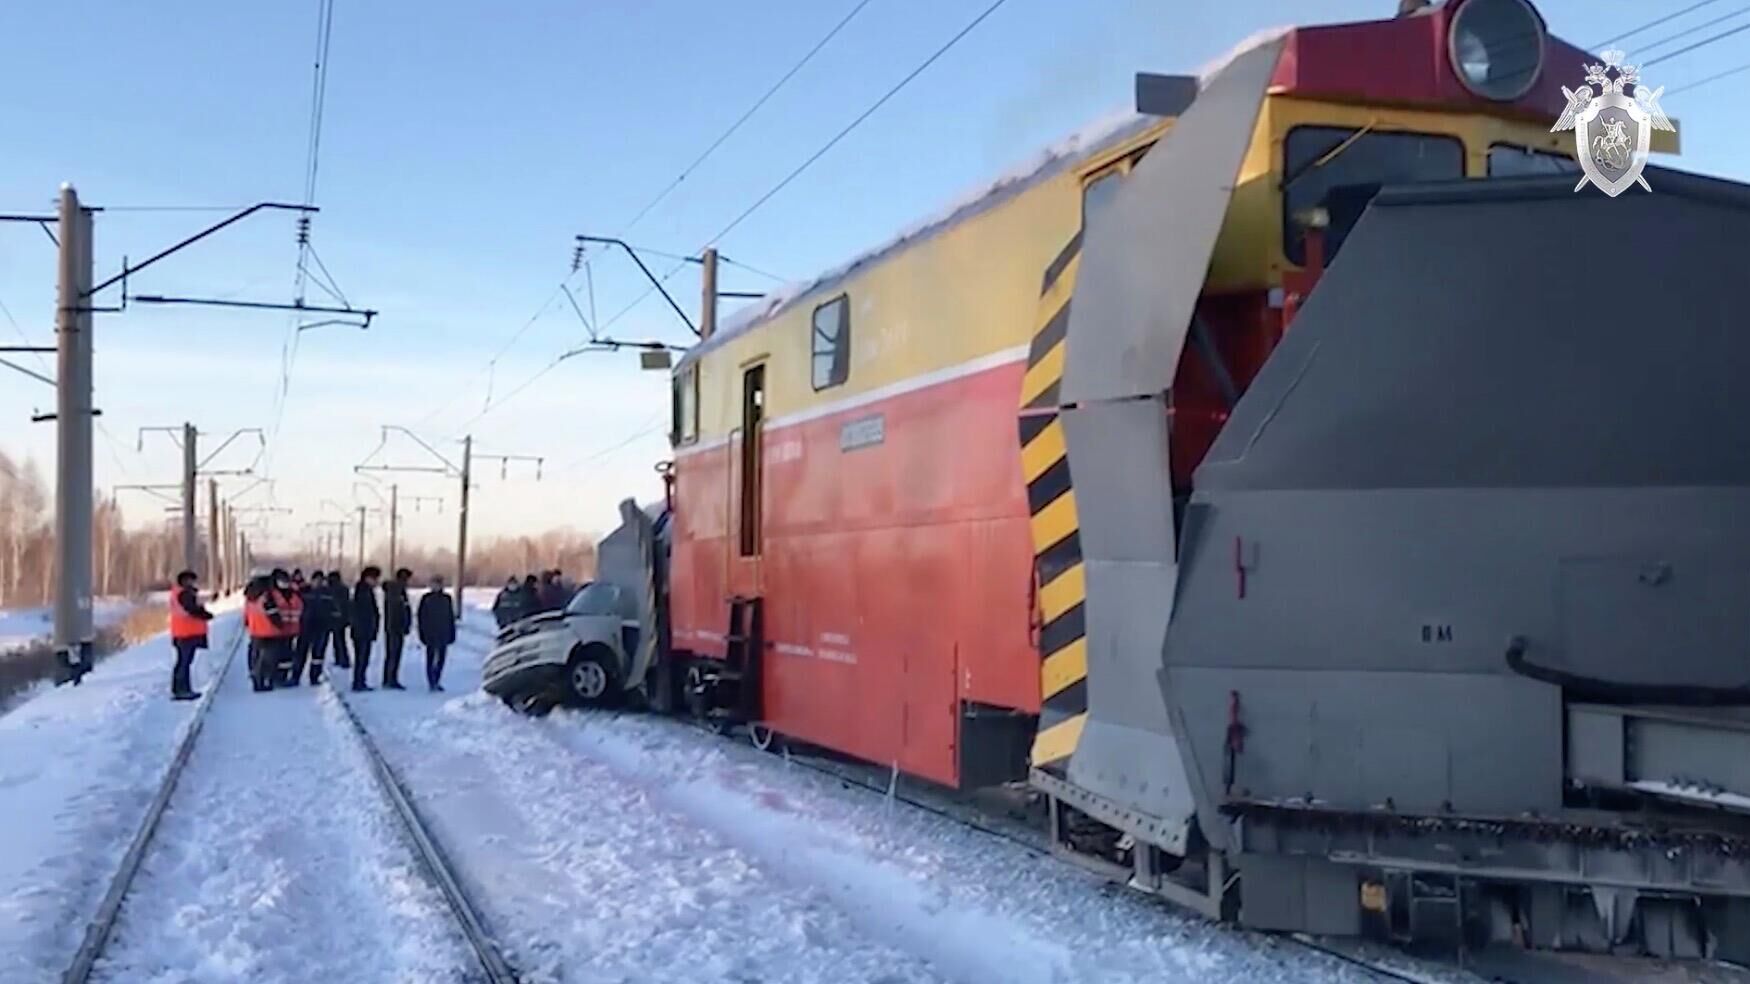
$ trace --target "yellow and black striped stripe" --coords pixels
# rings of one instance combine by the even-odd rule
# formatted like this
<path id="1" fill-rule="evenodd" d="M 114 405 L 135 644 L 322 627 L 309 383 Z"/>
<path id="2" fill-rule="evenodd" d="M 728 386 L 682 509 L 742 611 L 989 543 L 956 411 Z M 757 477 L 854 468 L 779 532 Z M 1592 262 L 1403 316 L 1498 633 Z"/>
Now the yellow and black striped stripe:
<path id="1" fill-rule="evenodd" d="M 1040 635 L 1042 710 L 1032 753 L 1032 765 L 1042 769 L 1062 764 L 1074 750 L 1087 717 L 1087 661 L 1084 612 L 1085 582 L 1075 497 L 1060 414 L 1060 393 L 1070 307 L 1079 261 L 1081 238 L 1079 232 L 1047 269 L 1020 400 L 1019 433 L 1023 471 L 1027 488 L 1043 627 Z"/>

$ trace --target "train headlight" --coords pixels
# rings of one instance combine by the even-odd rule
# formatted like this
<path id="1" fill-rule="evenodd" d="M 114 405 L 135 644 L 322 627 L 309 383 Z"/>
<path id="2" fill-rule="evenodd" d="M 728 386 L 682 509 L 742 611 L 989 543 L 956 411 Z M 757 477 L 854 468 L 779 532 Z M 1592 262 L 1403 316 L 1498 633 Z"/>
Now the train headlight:
<path id="1" fill-rule="evenodd" d="M 1514 101 L 1529 92 L 1539 77 L 1544 57 L 1546 31 L 1541 17 L 1527 0 L 1464 0 L 1455 10 L 1449 25 L 1449 55 L 1454 72 L 1468 90 L 1485 99 L 1502 102 Z"/>

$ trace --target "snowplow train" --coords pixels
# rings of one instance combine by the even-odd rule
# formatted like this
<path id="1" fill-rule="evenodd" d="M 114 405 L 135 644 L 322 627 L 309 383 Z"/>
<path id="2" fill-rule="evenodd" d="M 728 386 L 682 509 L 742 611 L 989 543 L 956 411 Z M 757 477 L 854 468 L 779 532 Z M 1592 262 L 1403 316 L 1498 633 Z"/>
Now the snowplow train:
<path id="1" fill-rule="evenodd" d="M 1735 294 L 1750 223 L 1750 189 L 1650 168 L 1655 193 L 1578 191 L 1572 134 L 1549 132 L 1590 55 L 1552 36 L 1526 0 L 1455 0 L 1385 20 L 1271 31 L 1199 77 L 1138 76 L 1136 113 L 1093 127 L 888 246 L 730 316 L 673 367 L 673 459 L 657 537 L 645 511 L 626 509 L 635 548 L 603 575 L 644 600 L 626 610 L 628 679 L 659 708 L 793 738 L 955 789 L 1026 782 L 1046 802 L 1056 851 L 1213 917 L 1264 930 L 1750 961 L 1750 409 L 1738 378 L 1750 355 Z M 1653 150 L 1675 153 L 1675 133 L 1659 132 Z"/>

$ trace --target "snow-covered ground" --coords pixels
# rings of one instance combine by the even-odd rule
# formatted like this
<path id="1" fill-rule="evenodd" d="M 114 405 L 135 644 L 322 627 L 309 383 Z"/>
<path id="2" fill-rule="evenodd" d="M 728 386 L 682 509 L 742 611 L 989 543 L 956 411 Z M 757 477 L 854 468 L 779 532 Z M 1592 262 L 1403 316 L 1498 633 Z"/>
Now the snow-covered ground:
<path id="1" fill-rule="evenodd" d="M 53 632 L 53 607 L 43 607 L 0 609 L 0 659 L 10 649 L 20 648 L 50 637 Z M 99 598 L 94 601 L 93 612 L 94 622 L 99 629 L 119 623 L 137 605 L 136 601 L 124 598 Z"/>
<path id="2" fill-rule="evenodd" d="M 1226 929 L 1156 904 L 1002 839 L 669 720 L 560 711 L 541 721 L 514 714 L 477 690 L 492 622 L 474 594 L 440 694 L 423 689 L 423 650 L 410 643 L 402 672 L 409 691 L 336 694 L 326 688 L 251 694 L 240 657 L 225 679 L 97 971 L 107 981 L 448 981 L 472 968 L 450 913 L 417 866 L 336 703 L 349 703 L 397 771 L 509 960 L 529 982 L 998 983 L 1373 981 L 1372 972 L 1282 940 Z M 82 687 L 48 690 L 0 723 L 0 980 L 54 980 L 70 959 L 195 707 L 166 700 L 169 648 L 162 638 L 103 662 Z M 202 687 L 240 628 L 230 613 L 215 624 L 214 649 L 196 669 Z"/>
<path id="3" fill-rule="evenodd" d="M 1375 974 L 1281 941 L 1218 927 L 1117 890 L 1069 866 L 949 821 L 673 722 L 645 717 L 558 712 L 543 721 L 517 716 L 476 690 L 490 619 L 472 610 L 445 677 L 449 692 L 347 695 L 371 734 L 407 783 L 514 964 L 540 981 L 849 981 L 1082 982 L 1367 981 Z M 418 669 L 422 655 L 410 646 L 408 668 Z"/>
<path id="4" fill-rule="evenodd" d="M 95 979 L 135 984 L 198 982 L 409 981 L 464 981 L 471 957 L 441 896 L 428 882 L 382 795 L 332 690 L 306 687 L 255 695 L 240 659 L 225 679 L 118 922 Z"/>
<path id="5" fill-rule="evenodd" d="M 43 981 L 57 979 L 78 946 L 85 927 L 159 783 L 196 705 L 168 701 L 172 657 L 168 641 L 159 637 L 103 660 L 81 685 L 49 689 L 0 718 L 0 900 L 0 981 Z M 237 616 L 219 618 L 212 633 L 214 648 L 196 658 L 195 687 L 205 686 L 241 627 Z"/>

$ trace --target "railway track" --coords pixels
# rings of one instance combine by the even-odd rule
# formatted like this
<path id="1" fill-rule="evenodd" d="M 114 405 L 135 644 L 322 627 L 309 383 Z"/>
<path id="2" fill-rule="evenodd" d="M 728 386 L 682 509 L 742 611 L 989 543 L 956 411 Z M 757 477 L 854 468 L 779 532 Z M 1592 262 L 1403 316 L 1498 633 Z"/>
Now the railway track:
<path id="1" fill-rule="evenodd" d="M 969 830 L 981 836 L 1002 841 L 1038 857 L 1061 861 L 1042 840 L 1003 830 L 998 826 L 967 815 L 962 811 L 901 791 L 897 775 L 890 775 L 885 783 L 872 777 L 866 768 L 792 752 L 788 746 L 775 744 L 772 750 L 791 765 L 803 768 L 881 798 L 895 800 Z M 1450 977 L 1419 973 L 1390 966 L 1361 954 L 1300 934 L 1275 934 L 1241 930 L 1248 935 L 1305 950 L 1374 975 L 1377 979 L 1412 984 L 1444 984 Z M 741 734 L 733 730 L 722 730 L 694 724 L 696 730 L 739 746 L 744 746 Z M 1506 978 L 1494 977 L 1495 984 L 1519 984 Z"/>
<path id="2" fill-rule="evenodd" d="M 77 951 L 62 978 L 63 984 L 88 984 L 105 953 L 119 918 L 132 893 L 135 882 L 198 741 L 210 711 L 246 637 L 239 628 L 218 673 L 212 677 L 127 850 L 113 876 Z M 350 730 L 371 766 L 376 782 L 425 874 L 446 902 L 479 968 L 478 978 L 490 984 L 515 984 L 521 979 L 486 932 L 473 904 L 452 869 L 444 852 L 424 822 L 401 783 L 330 678 L 327 683 L 350 725 Z"/>

